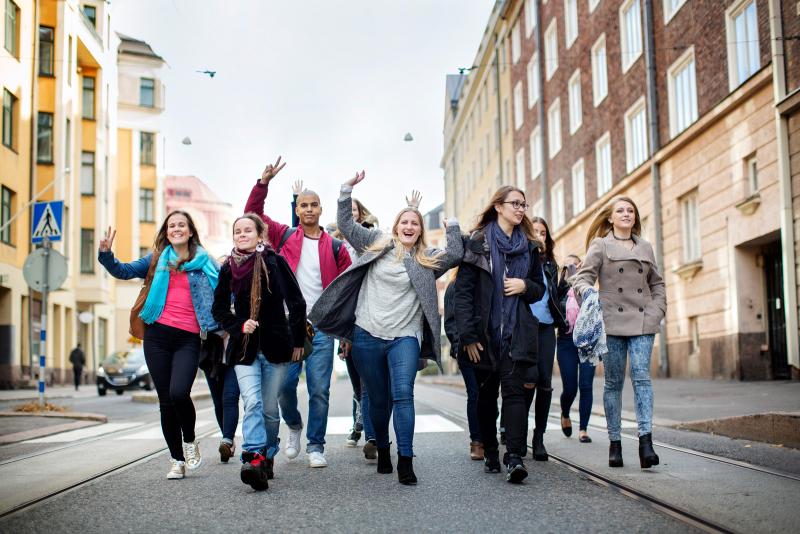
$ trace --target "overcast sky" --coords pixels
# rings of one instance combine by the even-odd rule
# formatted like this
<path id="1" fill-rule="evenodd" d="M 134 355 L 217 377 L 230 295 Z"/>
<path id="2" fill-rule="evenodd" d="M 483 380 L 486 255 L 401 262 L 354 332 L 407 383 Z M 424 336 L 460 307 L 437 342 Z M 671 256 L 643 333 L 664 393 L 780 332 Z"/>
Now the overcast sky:
<path id="1" fill-rule="evenodd" d="M 272 185 L 266 211 L 288 223 L 292 180 L 303 179 L 306 186 L 320 193 L 324 210 L 322 222 L 334 221 L 339 185 L 363 167 L 367 178 L 354 192 L 380 220 L 382 226 L 390 224 L 412 187 L 423 191 L 423 213 L 443 202 L 444 190 L 441 168 L 445 75 L 472 63 L 494 4 L 493 0 L 367 0 L 363 1 L 295 0 L 114 0 L 112 6 L 116 29 L 122 33 L 146 41 L 170 64 L 165 77 L 167 101 L 165 126 L 167 174 L 196 174 L 239 212 L 266 163 L 282 154 L 287 165 Z M 216 70 L 213 80 L 195 70 Z M 179 143 L 187 135 L 193 142 L 189 147 Z M 413 142 L 402 141 L 407 131 L 415 137 Z"/>

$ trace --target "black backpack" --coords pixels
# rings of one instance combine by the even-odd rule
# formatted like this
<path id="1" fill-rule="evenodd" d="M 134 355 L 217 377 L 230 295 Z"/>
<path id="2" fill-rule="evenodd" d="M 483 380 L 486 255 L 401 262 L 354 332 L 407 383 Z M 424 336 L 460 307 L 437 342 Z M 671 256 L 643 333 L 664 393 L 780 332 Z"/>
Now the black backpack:
<path id="1" fill-rule="evenodd" d="M 280 252 L 280 251 L 286 242 L 295 232 L 299 228 L 296 227 L 292 228 L 287 228 L 283 234 L 281 238 L 280 242 L 275 252 Z M 338 239 L 331 236 L 333 243 L 332 245 L 333 249 L 334 260 L 338 262 L 339 251 L 342 245 L 342 241 Z"/>

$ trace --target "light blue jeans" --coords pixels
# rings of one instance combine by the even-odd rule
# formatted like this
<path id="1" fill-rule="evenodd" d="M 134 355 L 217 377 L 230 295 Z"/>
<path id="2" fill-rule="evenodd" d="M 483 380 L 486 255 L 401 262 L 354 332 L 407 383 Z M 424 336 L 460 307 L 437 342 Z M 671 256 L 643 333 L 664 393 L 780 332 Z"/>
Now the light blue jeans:
<path id="1" fill-rule="evenodd" d="M 316 452 L 324 452 L 325 439 L 328 417 L 331 375 L 333 370 L 334 342 L 333 338 L 317 330 L 313 340 L 313 349 L 311 355 L 303 362 L 291 363 L 279 397 L 280 409 L 284 420 L 289 428 L 296 430 L 303 427 L 302 417 L 298 410 L 297 387 L 304 362 L 306 373 L 306 382 L 309 399 L 309 411 L 307 429 L 307 453 Z"/>
<path id="2" fill-rule="evenodd" d="M 285 380 L 290 363 L 273 364 L 267 361 L 260 351 L 252 365 L 236 365 L 235 370 L 244 407 L 244 412 L 242 428 L 243 436 L 242 450 L 248 452 L 257 452 L 262 454 L 267 458 L 273 458 L 279 450 L 279 436 L 280 416 L 278 402 L 279 391 Z"/>
<path id="3" fill-rule="evenodd" d="M 653 393 L 650 372 L 650 362 L 655 335 L 646 335 L 625 337 L 607 335 L 608 354 L 603 358 L 605 374 L 604 397 L 603 397 L 609 437 L 610 441 L 619 441 L 621 437 L 621 425 L 622 391 L 625 379 L 627 354 L 630 353 L 631 380 L 634 390 L 635 410 L 639 436 L 652 433 Z"/>

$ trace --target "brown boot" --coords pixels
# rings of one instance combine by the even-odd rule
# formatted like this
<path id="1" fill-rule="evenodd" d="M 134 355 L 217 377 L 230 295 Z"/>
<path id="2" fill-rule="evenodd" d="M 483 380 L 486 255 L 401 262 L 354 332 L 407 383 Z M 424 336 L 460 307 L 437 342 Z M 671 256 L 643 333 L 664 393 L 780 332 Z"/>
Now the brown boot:
<path id="1" fill-rule="evenodd" d="M 470 442 L 470 458 L 473 460 L 484 460 L 484 448 L 483 443 L 479 442 Z"/>

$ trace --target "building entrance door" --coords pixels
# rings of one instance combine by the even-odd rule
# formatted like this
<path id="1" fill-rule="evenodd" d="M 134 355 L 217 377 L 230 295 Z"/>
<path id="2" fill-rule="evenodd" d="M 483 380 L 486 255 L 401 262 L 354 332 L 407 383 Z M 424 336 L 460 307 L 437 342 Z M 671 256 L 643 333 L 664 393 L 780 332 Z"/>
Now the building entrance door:
<path id="1" fill-rule="evenodd" d="M 784 379 L 789 378 L 789 370 L 786 349 L 785 314 L 783 296 L 782 262 L 781 241 L 776 241 L 766 246 L 764 250 L 764 263 L 766 286 L 766 295 L 768 332 L 768 343 L 772 368 L 772 377 L 776 379 Z"/>

